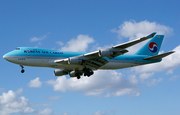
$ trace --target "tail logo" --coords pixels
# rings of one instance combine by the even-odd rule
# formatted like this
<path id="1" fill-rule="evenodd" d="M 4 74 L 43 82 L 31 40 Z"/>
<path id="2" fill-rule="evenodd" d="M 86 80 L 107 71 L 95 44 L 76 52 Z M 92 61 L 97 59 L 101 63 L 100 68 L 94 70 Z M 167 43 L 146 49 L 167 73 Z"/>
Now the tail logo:
<path id="1" fill-rule="evenodd" d="M 150 44 L 149 42 L 149 49 L 152 53 L 156 53 L 158 50 L 158 46 L 155 42 L 151 42 Z"/>

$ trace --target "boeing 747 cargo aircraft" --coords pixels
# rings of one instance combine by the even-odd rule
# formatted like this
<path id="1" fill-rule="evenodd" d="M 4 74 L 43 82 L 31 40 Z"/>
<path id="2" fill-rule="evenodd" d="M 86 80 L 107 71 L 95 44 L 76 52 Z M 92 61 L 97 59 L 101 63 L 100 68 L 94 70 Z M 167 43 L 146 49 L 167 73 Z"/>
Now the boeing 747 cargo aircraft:
<path id="1" fill-rule="evenodd" d="M 55 77 L 56 76 L 60 76 L 69 74 L 70 77 L 77 77 L 77 79 L 80 79 L 82 75 L 86 76 L 90 77 L 89 76 L 93 75 L 95 70 L 101 69 L 105 70 L 109 69 L 109 70 L 126 68 L 148 64 L 160 62 L 163 58 L 175 52 L 173 51 L 172 51 L 158 55 L 164 36 L 164 35 L 154 35 L 157 33 L 153 33 L 149 35 L 132 41 L 121 44 L 105 49 L 92 52 L 88 53 L 76 52 L 58 51 L 54 50 L 38 48 L 26 47 L 19 47 L 12 51 L 4 55 L 3 58 L 10 62 L 20 65 L 22 69 L 21 72 L 24 73 L 24 66 L 28 66 L 43 67 L 57 68 L 54 72 Z M 124 54 L 128 52 L 127 48 L 146 40 L 152 38 L 149 42 L 148 42 L 134 54 L 130 55 Z"/>

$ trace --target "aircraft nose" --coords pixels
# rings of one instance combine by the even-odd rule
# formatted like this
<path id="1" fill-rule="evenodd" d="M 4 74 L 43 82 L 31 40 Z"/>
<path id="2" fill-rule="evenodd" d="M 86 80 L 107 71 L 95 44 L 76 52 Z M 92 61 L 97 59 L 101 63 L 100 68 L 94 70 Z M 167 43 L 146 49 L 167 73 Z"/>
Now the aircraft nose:
<path id="1" fill-rule="evenodd" d="M 5 55 L 3 55 L 3 58 L 7 60 L 7 56 Z"/>
<path id="2" fill-rule="evenodd" d="M 5 60 L 9 61 L 9 53 L 5 53 L 7 54 L 3 55 L 3 57 Z"/>
<path id="3" fill-rule="evenodd" d="M 4 54 L 3 58 L 6 59 L 6 56 Z"/>

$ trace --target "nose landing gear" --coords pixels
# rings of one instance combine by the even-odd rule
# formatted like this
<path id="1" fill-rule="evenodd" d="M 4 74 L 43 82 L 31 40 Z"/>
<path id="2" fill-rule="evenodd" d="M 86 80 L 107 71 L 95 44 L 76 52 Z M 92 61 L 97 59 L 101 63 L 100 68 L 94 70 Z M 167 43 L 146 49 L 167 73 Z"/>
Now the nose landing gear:
<path id="1" fill-rule="evenodd" d="M 22 65 L 19 66 L 22 68 L 21 73 L 24 73 L 25 71 L 23 68 L 25 67 Z"/>

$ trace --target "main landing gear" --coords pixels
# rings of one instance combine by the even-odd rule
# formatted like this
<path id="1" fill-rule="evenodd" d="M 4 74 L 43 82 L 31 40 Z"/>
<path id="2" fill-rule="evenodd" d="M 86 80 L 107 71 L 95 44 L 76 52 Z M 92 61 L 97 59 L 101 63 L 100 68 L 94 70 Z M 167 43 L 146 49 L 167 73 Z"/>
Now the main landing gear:
<path id="1" fill-rule="evenodd" d="M 87 67 L 83 68 L 84 74 L 84 76 L 88 76 L 89 77 L 95 73 L 89 68 L 85 68 Z"/>
<path id="2" fill-rule="evenodd" d="M 25 67 L 22 65 L 19 66 L 22 68 L 21 73 L 24 73 L 25 71 L 23 68 Z"/>
<path id="3" fill-rule="evenodd" d="M 85 67 L 86 68 L 82 68 L 84 69 L 82 70 L 84 74 L 84 76 L 88 76 L 89 77 L 95 73 L 90 69 Z M 76 75 L 78 80 L 79 79 L 80 79 L 82 74 L 78 73 Z"/>

